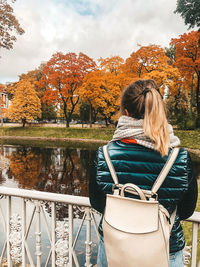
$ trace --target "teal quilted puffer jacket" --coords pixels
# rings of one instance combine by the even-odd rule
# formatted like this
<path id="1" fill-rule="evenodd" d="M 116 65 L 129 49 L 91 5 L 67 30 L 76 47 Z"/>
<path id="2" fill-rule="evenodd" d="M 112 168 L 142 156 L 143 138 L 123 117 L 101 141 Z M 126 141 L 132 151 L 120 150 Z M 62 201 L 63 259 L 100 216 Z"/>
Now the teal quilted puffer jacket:
<path id="1" fill-rule="evenodd" d="M 170 240 L 170 253 L 176 252 L 184 248 L 185 242 L 180 220 L 185 219 L 192 215 L 195 208 L 198 194 L 197 189 L 197 181 L 192 169 L 191 160 L 189 154 L 185 149 L 181 148 L 177 158 L 169 173 L 158 192 L 159 201 L 169 212 L 171 215 L 177 205 L 177 213 Z M 142 189 L 150 190 L 153 184 L 164 165 L 168 157 L 162 157 L 158 152 L 140 145 L 134 144 L 126 144 L 119 141 L 110 143 L 108 148 L 109 154 L 117 174 L 118 178 L 120 184 L 133 183 L 137 185 Z M 112 187 L 113 181 L 104 158 L 102 147 L 99 147 L 96 158 L 93 166 L 90 179 L 90 201 L 93 208 L 103 214 L 105 206 L 106 194 L 112 194 Z M 102 237 L 102 229 L 100 221 L 99 230 Z"/>

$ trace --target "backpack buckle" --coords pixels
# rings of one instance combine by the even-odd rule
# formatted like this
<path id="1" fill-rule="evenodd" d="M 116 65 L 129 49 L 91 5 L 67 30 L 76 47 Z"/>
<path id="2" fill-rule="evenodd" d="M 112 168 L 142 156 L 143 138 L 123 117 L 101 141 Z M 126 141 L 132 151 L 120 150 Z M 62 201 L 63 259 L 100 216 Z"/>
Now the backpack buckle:
<path id="1" fill-rule="evenodd" d="M 120 185 L 118 184 L 112 184 L 112 191 L 114 195 L 119 195 L 120 189 Z"/>
<path id="2" fill-rule="evenodd" d="M 156 193 L 152 193 L 151 195 L 151 199 L 152 198 L 157 201 L 158 199 L 158 194 Z"/>

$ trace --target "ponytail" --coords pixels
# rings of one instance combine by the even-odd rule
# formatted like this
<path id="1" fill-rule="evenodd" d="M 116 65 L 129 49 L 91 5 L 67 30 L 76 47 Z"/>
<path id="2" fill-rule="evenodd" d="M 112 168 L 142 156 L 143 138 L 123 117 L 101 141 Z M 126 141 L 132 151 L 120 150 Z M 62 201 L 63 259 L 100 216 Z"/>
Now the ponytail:
<path id="1" fill-rule="evenodd" d="M 145 135 L 155 142 L 155 149 L 159 151 L 162 156 L 168 155 L 169 146 L 170 146 L 169 128 L 166 113 L 166 108 L 161 95 L 158 87 L 153 80 L 137 80 L 137 81 L 129 85 L 125 90 L 122 95 L 121 102 L 121 114 L 126 115 L 128 111 L 129 116 L 139 120 L 143 118 L 143 128 Z"/>
<path id="2" fill-rule="evenodd" d="M 158 150 L 162 156 L 168 155 L 169 146 L 170 146 L 169 130 L 168 123 L 166 115 L 166 110 L 165 105 L 161 97 L 161 96 L 157 90 L 153 88 L 149 88 L 148 92 L 146 93 L 145 100 L 145 109 L 144 116 L 143 129 L 146 136 L 147 136 L 155 142 L 155 146 L 156 150 Z"/>

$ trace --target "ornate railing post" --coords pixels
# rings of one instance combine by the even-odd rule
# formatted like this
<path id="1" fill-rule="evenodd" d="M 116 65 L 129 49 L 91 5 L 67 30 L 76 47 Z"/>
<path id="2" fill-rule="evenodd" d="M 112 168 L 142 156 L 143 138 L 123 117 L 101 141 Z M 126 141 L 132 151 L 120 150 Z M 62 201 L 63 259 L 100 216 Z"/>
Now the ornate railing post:
<path id="1" fill-rule="evenodd" d="M 197 265 L 197 254 L 198 238 L 198 229 L 200 226 L 200 212 L 194 212 L 192 216 L 185 221 L 193 222 L 192 223 L 192 252 L 191 263 L 191 267 L 196 267 Z"/>
<path id="2" fill-rule="evenodd" d="M 26 255 L 25 246 L 26 226 L 26 200 L 22 198 L 21 201 L 22 199 L 22 267 L 26 267 Z"/>
<path id="3" fill-rule="evenodd" d="M 7 262 L 9 267 L 13 266 L 12 265 L 11 259 L 10 248 L 10 224 L 11 208 L 11 196 L 7 196 L 7 221 L 6 219 L 7 223 Z"/>
<path id="4" fill-rule="evenodd" d="M 91 215 L 91 211 L 89 207 L 87 207 L 85 208 L 86 216 L 86 242 L 85 240 L 86 248 L 86 260 L 85 265 L 86 267 L 90 267 L 92 266 L 91 261 L 91 254 L 92 250 L 91 248 L 92 244 L 91 237 L 91 219 L 92 221 Z"/>
<path id="5" fill-rule="evenodd" d="M 73 207 L 70 203 L 68 206 L 68 212 L 69 232 L 68 231 L 69 235 L 69 239 L 68 241 L 69 247 L 69 266 L 72 267 L 73 265 L 73 234 L 74 230 L 73 223 Z"/>
<path id="6" fill-rule="evenodd" d="M 192 262 L 191 267 L 196 267 L 197 257 L 197 252 L 198 236 L 198 223 L 194 222 L 193 223 L 193 230 L 192 245 Z"/>
<path id="7" fill-rule="evenodd" d="M 55 202 L 52 202 L 51 206 L 52 216 L 52 237 L 51 241 L 52 247 L 52 266 L 56 266 L 55 248 L 56 238 L 56 231 L 55 233 L 56 225 L 56 211 Z"/>
<path id="8" fill-rule="evenodd" d="M 35 201 L 36 213 L 36 233 L 35 231 L 36 239 L 36 250 L 35 254 L 37 259 L 37 263 L 36 266 L 39 267 L 41 266 L 41 254 L 42 256 L 41 247 L 41 230 L 40 213 L 40 203 L 39 201 Z"/>

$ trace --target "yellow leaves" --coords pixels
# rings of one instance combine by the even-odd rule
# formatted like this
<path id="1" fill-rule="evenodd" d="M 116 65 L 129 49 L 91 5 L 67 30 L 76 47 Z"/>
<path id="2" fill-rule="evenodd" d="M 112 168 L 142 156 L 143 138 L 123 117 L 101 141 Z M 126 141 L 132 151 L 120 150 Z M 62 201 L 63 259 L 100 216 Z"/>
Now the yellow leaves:
<path id="1" fill-rule="evenodd" d="M 138 78 L 147 79 L 153 79 L 161 89 L 161 93 L 164 94 L 165 87 L 167 86 L 170 92 L 175 90 L 180 82 L 181 79 L 180 74 L 178 69 L 168 64 L 169 59 L 166 55 L 164 49 L 159 46 L 155 45 L 150 45 L 148 46 L 141 46 L 137 51 L 132 53 L 130 57 L 125 61 L 124 69 L 129 76 L 134 78 L 132 80 L 137 80 Z"/>
<path id="2" fill-rule="evenodd" d="M 30 189 L 34 188 L 37 184 L 37 183 L 40 178 L 39 176 L 41 172 L 42 168 L 42 159 L 41 155 L 37 155 L 33 153 L 30 151 L 23 151 L 18 153 L 14 152 L 13 152 L 9 158 L 10 160 L 10 169 L 13 174 L 15 179 L 19 184 L 22 188 L 26 188 Z"/>
<path id="3" fill-rule="evenodd" d="M 124 67 L 126 72 L 131 74 L 133 76 L 137 76 L 140 78 L 147 73 L 151 72 L 155 70 L 160 70 L 166 67 L 168 58 L 165 54 L 164 49 L 159 46 L 155 45 L 151 45 L 147 46 L 140 46 L 140 47 L 137 51 L 132 53 L 128 59 L 126 60 L 125 67 Z"/>
<path id="4" fill-rule="evenodd" d="M 119 99 L 122 90 L 127 82 L 126 78 L 126 74 L 122 73 L 121 66 L 123 59 L 119 57 L 113 57 L 109 58 L 104 59 L 100 58 L 99 60 L 100 64 L 100 70 L 96 70 L 86 75 L 83 81 L 83 85 L 80 87 L 79 92 L 81 98 L 86 102 L 90 103 L 95 110 L 99 109 L 103 116 L 110 118 L 119 108 Z"/>
<path id="5" fill-rule="evenodd" d="M 117 56 L 115 56 L 108 58 L 108 57 L 104 59 L 102 58 L 101 57 L 98 61 L 100 64 L 100 69 L 107 72 L 113 73 L 117 75 L 120 71 L 121 66 L 124 62 L 124 61 L 121 57 Z"/>
<path id="6" fill-rule="evenodd" d="M 13 86 L 15 86 L 15 92 L 14 97 L 7 111 L 7 115 L 11 120 L 16 121 L 20 121 L 25 120 L 26 122 L 30 122 L 30 121 L 39 117 L 40 117 L 41 113 L 41 105 L 40 100 L 36 93 L 35 88 L 34 82 L 30 79 L 25 79 L 27 80 L 21 80 Z"/>
<path id="7" fill-rule="evenodd" d="M 197 76 L 200 70 L 200 50 L 199 43 L 200 33 L 197 31 L 191 31 L 191 32 L 180 35 L 179 38 L 173 38 L 171 41 L 171 45 L 174 45 L 176 49 L 176 59 L 174 64 L 179 70 L 181 74 L 182 79 L 182 83 L 187 90 L 190 90 L 191 87 L 192 77 L 196 72 Z M 196 82 L 196 79 L 194 79 L 194 86 Z"/>
<path id="8" fill-rule="evenodd" d="M 200 34 L 198 31 L 192 31 L 187 34 L 185 33 L 178 38 L 175 38 L 171 40 L 171 44 L 176 46 L 176 60 L 175 64 L 181 69 L 183 69 L 183 71 L 187 71 L 186 70 L 190 71 L 193 69 L 199 69 L 200 67 L 200 62 L 199 58 L 200 52 L 199 42 Z"/>

